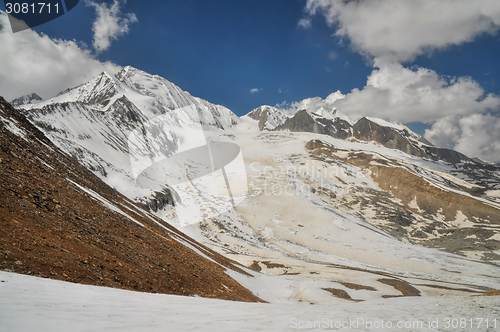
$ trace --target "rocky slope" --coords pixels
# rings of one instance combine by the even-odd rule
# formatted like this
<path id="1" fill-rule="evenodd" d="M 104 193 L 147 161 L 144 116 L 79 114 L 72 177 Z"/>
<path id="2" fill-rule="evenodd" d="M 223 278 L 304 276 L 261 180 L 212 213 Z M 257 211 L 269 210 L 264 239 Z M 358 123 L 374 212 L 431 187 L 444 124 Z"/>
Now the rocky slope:
<path id="1" fill-rule="evenodd" d="M 484 194 L 480 195 L 481 188 L 446 174 L 446 163 L 426 162 L 419 165 L 410 160 L 389 156 L 379 150 L 347 149 L 339 147 L 320 139 L 308 141 L 307 146 L 312 158 L 331 164 L 346 163 L 363 169 L 371 174 L 370 178 L 377 184 L 377 188 L 362 190 L 337 200 L 337 208 L 355 211 L 360 216 L 379 228 L 400 239 L 474 258 L 480 258 L 496 263 L 500 262 L 500 238 L 498 234 L 500 227 L 500 206 L 495 198 Z"/>
<path id="2" fill-rule="evenodd" d="M 121 194 L 108 186 L 74 159 L 59 149 L 23 116 L 0 97 L 0 180 L 2 184 L 0 195 L 0 269 L 20 273 L 86 284 L 150 292 L 197 296 L 243 301 L 260 301 L 257 297 L 226 274 L 229 268 L 236 274 L 247 274 L 236 264 L 204 247 L 158 218 L 142 209 Z"/>

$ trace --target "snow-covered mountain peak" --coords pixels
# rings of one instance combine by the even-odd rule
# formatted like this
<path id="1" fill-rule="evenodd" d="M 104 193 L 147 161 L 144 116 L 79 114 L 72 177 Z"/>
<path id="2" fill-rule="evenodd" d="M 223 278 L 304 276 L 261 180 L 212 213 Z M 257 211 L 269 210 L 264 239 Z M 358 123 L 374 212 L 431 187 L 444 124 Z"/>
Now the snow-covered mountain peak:
<path id="1" fill-rule="evenodd" d="M 166 79 L 157 75 L 150 74 L 127 65 L 119 72 L 113 76 L 103 72 L 82 85 L 66 90 L 50 100 L 34 105 L 23 105 L 24 109 L 42 108 L 46 106 L 65 103 L 84 103 L 88 109 L 100 111 L 108 111 L 113 104 L 119 99 L 125 97 L 148 119 L 165 114 L 170 114 L 170 124 L 178 127 L 185 123 L 195 123 L 214 128 L 228 128 L 238 123 L 238 117 L 228 109 L 222 106 L 213 104 L 191 95 Z"/>
<path id="2" fill-rule="evenodd" d="M 379 118 L 371 117 L 365 117 L 366 119 L 379 125 L 383 127 L 388 127 L 393 128 L 399 130 L 406 130 L 411 131 L 409 128 L 400 123 L 392 121 L 387 121 L 383 119 Z"/>
<path id="3" fill-rule="evenodd" d="M 94 106 L 94 107 L 103 108 L 107 106 L 112 98 L 117 99 L 121 97 L 120 90 L 117 84 L 117 80 L 112 76 L 105 72 L 101 72 L 100 74 L 87 82 L 76 87 L 67 89 L 61 92 L 55 97 L 38 104 L 32 105 L 34 104 L 25 105 L 21 108 L 27 109 L 36 108 L 41 108 L 48 105 L 67 103 L 83 103 Z"/>
<path id="4" fill-rule="evenodd" d="M 351 125 L 355 124 L 354 123 L 348 116 L 340 112 L 334 107 L 328 108 L 330 107 L 325 107 L 321 106 L 320 108 L 313 110 L 305 110 L 309 113 L 314 117 L 322 117 L 326 119 L 333 120 L 339 119 L 344 121 L 350 124 Z"/>
<path id="5" fill-rule="evenodd" d="M 31 104 L 37 103 L 41 101 L 42 101 L 42 99 L 39 95 L 35 93 L 31 93 L 31 94 L 24 95 L 15 99 L 11 101 L 11 105 L 15 107 Z"/>
<path id="6" fill-rule="evenodd" d="M 81 89 L 81 94 L 77 101 L 78 101 L 90 104 L 95 104 L 100 103 L 105 104 L 107 99 L 108 100 L 118 94 L 118 88 L 114 78 L 105 72 L 102 73 L 84 85 L 84 89 Z"/>
<path id="7" fill-rule="evenodd" d="M 170 156 L 194 137 L 193 130 L 200 137 L 203 145 L 208 131 L 216 132 L 238 124 L 239 118 L 228 109 L 193 96 L 167 80 L 157 75 L 152 75 L 132 67 L 126 67 L 117 74 L 112 76 L 104 72 L 79 86 L 65 91 L 56 97 L 35 106 L 30 105 L 21 108 L 25 115 L 64 150 L 110 185 L 118 189 L 130 198 L 147 205 L 151 203 L 155 212 L 164 208 L 171 197 L 167 194 L 140 187 L 134 180 L 132 163 L 134 156 L 151 155 Z M 131 145 L 130 136 L 133 131 L 141 134 Z"/>
<path id="8" fill-rule="evenodd" d="M 259 130 L 272 130 L 278 126 L 284 123 L 290 116 L 278 108 L 266 105 L 263 105 L 253 110 L 244 116 L 258 121 Z"/>

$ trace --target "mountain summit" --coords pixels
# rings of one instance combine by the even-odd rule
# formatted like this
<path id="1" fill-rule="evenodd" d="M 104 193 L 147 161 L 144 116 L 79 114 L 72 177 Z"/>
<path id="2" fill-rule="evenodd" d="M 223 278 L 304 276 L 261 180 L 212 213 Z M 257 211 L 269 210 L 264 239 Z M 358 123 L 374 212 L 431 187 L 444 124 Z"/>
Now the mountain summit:
<path id="1" fill-rule="evenodd" d="M 36 93 L 32 93 L 20 97 L 13 100 L 9 103 L 14 107 L 17 107 L 30 104 L 35 103 L 42 101 L 42 98 L 38 95 Z"/>

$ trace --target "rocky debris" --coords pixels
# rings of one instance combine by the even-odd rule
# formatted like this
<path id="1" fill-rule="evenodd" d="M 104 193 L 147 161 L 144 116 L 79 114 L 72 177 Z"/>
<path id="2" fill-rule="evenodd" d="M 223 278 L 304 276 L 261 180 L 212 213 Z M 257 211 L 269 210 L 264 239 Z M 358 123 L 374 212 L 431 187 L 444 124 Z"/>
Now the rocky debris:
<path id="1" fill-rule="evenodd" d="M 364 290 L 373 291 L 377 291 L 377 289 L 373 287 L 369 286 L 362 285 L 348 282 L 338 282 L 341 284 L 345 287 L 350 289 L 357 290 Z"/>
<path id="2" fill-rule="evenodd" d="M 141 209 L 121 194 L 108 186 L 74 159 L 60 150 L 23 116 L 0 97 L 0 181 L 2 185 L 0 192 L 0 270 L 2 270 L 79 283 L 141 291 L 245 301 L 261 301 L 257 297 L 230 277 L 225 271 L 229 269 L 245 274 L 243 270 L 234 262 L 201 245 L 161 220 Z"/>

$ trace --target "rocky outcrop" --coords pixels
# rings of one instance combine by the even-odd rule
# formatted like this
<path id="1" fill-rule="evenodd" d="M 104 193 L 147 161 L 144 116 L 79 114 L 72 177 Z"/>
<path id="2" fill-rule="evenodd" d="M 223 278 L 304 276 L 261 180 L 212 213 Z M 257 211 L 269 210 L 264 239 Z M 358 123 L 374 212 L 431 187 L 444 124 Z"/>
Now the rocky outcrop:
<path id="1" fill-rule="evenodd" d="M 276 127 L 275 130 L 286 130 L 294 132 L 309 132 L 328 135 L 336 138 L 345 139 L 349 136 L 351 124 L 340 118 L 329 119 L 309 112 L 305 110 L 300 110 L 292 117 L 287 119 L 283 124 Z"/>
<path id="2" fill-rule="evenodd" d="M 466 163 L 474 165 L 474 167 L 487 168 L 493 169 L 495 166 L 482 163 L 476 161 L 459 152 L 449 149 L 435 147 L 422 137 L 410 131 L 406 127 L 399 128 L 388 126 L 383 126 L 364 117 L 357 121 L 353 127 L 353 137 L 360 140 L 369 141 L 374 141 L 388 148 L 399 150 L 411 155 L 419 157 L 426 158 L 433 160 L 441 160 L 453 164 L 462 163 Z"/>
<path id="3" fill-rule="evenodd" d="M 416 140 L 410 140 L 410 134 L 407 129 L 399 130 L 392 127 L 382 126 L 364 117 L 363 117 L 354 124 L 353 129 L 353 137 L 354 137 L 360 140 L 369 141 L 374 141 L 386 147 L 393 149 L 397 149 L 411 155 L 422 157 L 428 157 L 427 153 L 419 146 Z"/>

